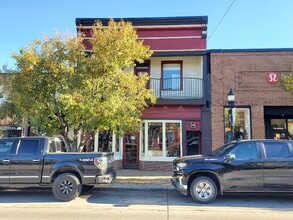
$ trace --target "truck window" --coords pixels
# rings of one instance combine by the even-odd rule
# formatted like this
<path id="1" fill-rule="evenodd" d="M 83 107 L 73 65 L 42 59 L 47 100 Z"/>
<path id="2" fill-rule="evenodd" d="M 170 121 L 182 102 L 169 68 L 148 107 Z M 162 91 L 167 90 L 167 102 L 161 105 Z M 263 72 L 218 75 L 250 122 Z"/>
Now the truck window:
<path id="1" fill-rule="evenodd" d="M 38 154 L 38 150 L 39 142 L 38 140 L 21 140 L 18 148 L 17 154 L 20 155 L 34 155 Z"/>
<path id="2" fill-rule="evenodd" d="M 65 144 L 62 139 L 58 138 L 52 138 L 50 139 L 49 152 L 51 153 L 55 153 L 55 152 L 59 153 L 61 152 L 65 152 L 67 151 L 65 145 Z"/>
<path id="3" fill-rule="evenodd" d="M 257 157 L 257 151 L 256 144 L 254 143 L 243 143 L 241 144 L 231 151 L 232 152 L 230 153 L 235 155 L 235 159 L 237 160 L 252 159 L 256 159 Z"/>
<path id="4" fill-rule="evenodd" d="M 1 140 L 0 143 L 0 155 L 5 155 L 10 154 L 11 149 L 13 144 L 13 141 L 12 140 L 6 141 L 8 140 Z"/>
<path id="5" fill-rule="evenodd" d="M 264 143 L 266 155 L 267 158 L 286 158 L 291 156 L 290 152 L 286 143 L 281 143 L 279 142 L 275 143 L 271 143 L 268 142 Z"/>

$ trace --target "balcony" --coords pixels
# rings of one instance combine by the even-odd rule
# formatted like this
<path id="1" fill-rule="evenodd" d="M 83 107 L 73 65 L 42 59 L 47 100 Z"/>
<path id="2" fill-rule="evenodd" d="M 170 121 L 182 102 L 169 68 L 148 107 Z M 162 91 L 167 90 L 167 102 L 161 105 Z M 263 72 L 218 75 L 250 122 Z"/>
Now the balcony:
<path id="1" fill-rule="evenodd" d="M 150 80 L 149 84 L 150 88 L 154 90 L 154 92 L 155 96 L 159 99 L 175 99 L 180 100 L 189 99 L 203 99 L 203 83 L 201 78 L 182 77 L 184 78 L 174 78 L 164 79 L 164 80 L 160 78 L 150 78 Z"/>

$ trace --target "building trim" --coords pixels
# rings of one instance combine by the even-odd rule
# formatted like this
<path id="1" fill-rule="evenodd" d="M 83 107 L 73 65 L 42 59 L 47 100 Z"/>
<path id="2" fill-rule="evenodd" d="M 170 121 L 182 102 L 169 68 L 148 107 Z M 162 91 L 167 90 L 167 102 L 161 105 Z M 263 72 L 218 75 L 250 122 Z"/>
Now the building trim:
<path id="1" fill-rule="evenodd" d="M 151 26 L 153 27 L 156 26 L 165 25 L 163 26 L 172 25 L 182 25 L 186 26 L 193 25 L 198 25 L 206 29 L 206 28 L 208 21 L 208 17 L 206 16 L 183 16 L 181 17 L 153 17 L 131 18 L 113 18 L 113 20 L 118 21 L 122 20 L 132 22 L 133 27 L 134 26 L 140 26 L 144 27 Z M 86 26 L 90 26 L 94 24 L 94 22 L 98 20 L 102 22 L 103 25 L 107 25 L 109 21 L 112 18 L 76 18 L 76 26 L 82 25 Z"/>
<path id="2" fill-rule="evenodd" d="M 206 26 L 200 25 L 161 25 L 145 26 L 138 26 L 132 25 L 134 29 L 141 29 L 139 28 L 146 29 L 151 29 L 156 28 L 161 29 L 178 28 L 190 28 L 195 27 L 199 28 L 198 27 L 202 28 Z M 75 27 L 78 29 L 91 29 L 95 26 L 93 25 L 85 25 L 85 26 L 81 24 Z M 107 28 L 107 26 L 103 27 L 106 28 Z"/>
<path id="3" fill-rule="evenodd" d="M 293 48 L 253 48 L 251 49 L 214 49 L 206 50 L 210 53 L 229 53 L 246 52 L 278 52 L 293 52 Z"/>

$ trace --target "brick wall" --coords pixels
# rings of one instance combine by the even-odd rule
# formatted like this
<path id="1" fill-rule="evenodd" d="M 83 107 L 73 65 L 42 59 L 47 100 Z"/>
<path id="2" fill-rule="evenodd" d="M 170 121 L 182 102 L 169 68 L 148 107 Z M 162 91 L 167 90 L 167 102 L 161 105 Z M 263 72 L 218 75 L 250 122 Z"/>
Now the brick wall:
<path id="1" fill-rule="evenodd" d="M 293 51 L 276 52 L 267 50 L 267 52 L 211 52 L 211 95 L 212 117 L 212 148 L 215 149 L 224 143 L 224 122 L 223 107 L 228 105 L 227 98 L 230 88 L 232 88 L 235 94 L 235 106 L 251 106 L 251 119 L 252 139 L 265 138 L 264 115 L 264 106 L 293 106 L 293 95 L 289 92 L 283 90 L 279 83 L 275 84 L 270 84 L 266 78 L 269 72 L 274 72 L 280 75 L 283 73 L 293 73 Z"/>

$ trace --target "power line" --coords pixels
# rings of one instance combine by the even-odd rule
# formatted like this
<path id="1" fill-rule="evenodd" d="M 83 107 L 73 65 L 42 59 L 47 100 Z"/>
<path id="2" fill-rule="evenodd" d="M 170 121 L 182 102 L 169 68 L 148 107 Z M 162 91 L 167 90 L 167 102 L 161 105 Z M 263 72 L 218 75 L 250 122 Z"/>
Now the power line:
<path id="1" fill-rule="evenodd" d="M 233 0 L 230 5 L 228 9 L 227 10 L 218 24 L 212 33 L 208 38 L 208 41 L 210 39 L 217 29 L 227 14 L 233 5 L 236 0 Z"/>

